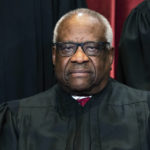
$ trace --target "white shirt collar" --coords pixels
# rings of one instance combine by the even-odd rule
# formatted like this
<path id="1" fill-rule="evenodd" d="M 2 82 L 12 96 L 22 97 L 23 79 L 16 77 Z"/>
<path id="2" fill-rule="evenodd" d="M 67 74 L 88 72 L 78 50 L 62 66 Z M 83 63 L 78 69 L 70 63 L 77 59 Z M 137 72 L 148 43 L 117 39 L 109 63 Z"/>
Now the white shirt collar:
<path id="1" fill-rule="evenodd" d="M 72 95 L 72 97 L 73 99 L 78 100 L 84 98 L 90 97 L 91 98 L 93 96 L 78 96 Z"/>

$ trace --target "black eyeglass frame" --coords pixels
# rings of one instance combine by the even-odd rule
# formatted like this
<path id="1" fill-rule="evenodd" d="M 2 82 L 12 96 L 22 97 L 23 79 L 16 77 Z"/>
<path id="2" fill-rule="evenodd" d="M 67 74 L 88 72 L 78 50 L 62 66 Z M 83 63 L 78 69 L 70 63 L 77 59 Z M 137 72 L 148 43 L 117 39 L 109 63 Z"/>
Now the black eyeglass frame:
<path id="1" fill-rule="evenodd" d="M 88 56 L 97 56 L 98 54 L 89 55 L 87 54 L 85 49 L 84 48 L 85 45 L 91 43 L 99 44 L 99 46 L 102 46 L 102 49 L 98 49 L 99 51 L 106 50 L 106 49 L 109 50 L 110 48 L 110 43 L 108 42 L 98 41 L 100 42 L 98 42 L 90 41 L 81 43 L 71 42 L 56 42 L 51 44 L 54 46 L 56 46 L 56 51 L 58 48 L 57 48 L 59 45 L 66 44 L 72 44 L 77 47 L 74 47 L 76 48 L 72 50 L 74 50 L 73 53 L 72 53 L 69 55 L 63 55 L 61 52 L 60 55 L 66 57 L 73 56 L 76 52 L 79 46 L 81 47 L 84 53 Z"/>

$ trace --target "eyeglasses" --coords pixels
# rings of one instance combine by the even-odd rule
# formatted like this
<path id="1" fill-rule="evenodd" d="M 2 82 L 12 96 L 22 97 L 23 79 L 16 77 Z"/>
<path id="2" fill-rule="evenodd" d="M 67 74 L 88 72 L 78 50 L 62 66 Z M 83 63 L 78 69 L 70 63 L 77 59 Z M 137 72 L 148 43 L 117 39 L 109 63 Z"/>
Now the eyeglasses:
<path id="1" fill-rule="evenodd" d="M 52 44 L 55 46 L 56 46 L 56 50 L 58 50 L 59 54 L 62 56 L 68 57 L 74 55 L 78 48 L 80 46 L 84 52 L 87 56 L 98 56 L 102 50 L 109 49 L 110 47 L 110 43 L 106 42 L 94 42 L 90 41 L 90 42 L 79 43 L 69 42 L 57 42 Z"/>

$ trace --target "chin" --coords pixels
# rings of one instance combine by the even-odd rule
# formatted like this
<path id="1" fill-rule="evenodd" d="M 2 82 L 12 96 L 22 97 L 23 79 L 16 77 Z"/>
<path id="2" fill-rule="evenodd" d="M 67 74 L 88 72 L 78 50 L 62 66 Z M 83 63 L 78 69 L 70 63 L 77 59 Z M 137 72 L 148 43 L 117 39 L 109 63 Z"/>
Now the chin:
<path id="1" fill-rule="evenodd" d="M 90 92 L 92 87 L 94 86 L 91 86 L 95 83 L 93 83 L 93 79 L 85 78 L 80 78 L 72 79 L 72 78 L 68 80 L 58 80 L 60 81 L 64 81 L 60 83 L 62 84 L 61 85 L 65 88 L 64 89 L 70 93 L 73 93 L 77 95 L 81 95 L 82 93 L 86 94 L 84 93 L 88 93 Z"/>
<path id="2" fill-rule="evenodd" d="M 85 95 L 83 96 L 87 95 L 88 95 L 88 94 L 91 90 L 92 89 L 88 86 L 83 86 L 83 84 L 81 85 L 71 85 L 67 86 L 67 91 L 68 91 L 73 94 L 78 95 Z"/>

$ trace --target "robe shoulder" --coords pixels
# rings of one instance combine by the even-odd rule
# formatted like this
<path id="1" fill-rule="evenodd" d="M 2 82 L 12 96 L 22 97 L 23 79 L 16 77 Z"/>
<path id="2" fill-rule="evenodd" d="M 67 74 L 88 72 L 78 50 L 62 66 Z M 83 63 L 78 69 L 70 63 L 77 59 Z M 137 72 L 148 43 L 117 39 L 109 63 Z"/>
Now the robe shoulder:
<path id="1" fill-rule="evenodd" d="M 58 86 L 56 84 L 55 86 L 48 90 L 32 96 L 30 97 L 19 100 L 15 100 L 1 104 L 0 107 L 0 128 L 4 121 L 5 120 L 9 117 L 16 119 L 17 119 L 19 114 L 19 116 L 23 116 L 20 114 L 25 114 L 23 115 L 30 113 L 30 112 L 35 110 L 39 112 L 41 111 L 39 110 L 50 108 L 53 110 L 55 109 L 56 101 L 55 101 L 57 94 L 59 94 Z"/>
<path id="2" fill-rule="evenodd" d="M 113 80 L 111 84 L 112 88 L 111 86 L 112 91 L 108 94 L 111 94 L 111 97 L 108 103 L 114 105 L 124 105 L 136 103 L 150 103 L 150 91 L 147 91 L 136 89 L 133 88 L 118 82 L 119 81 Z"/>
<path id="3" fill-rule="evenodd" d="M 36 108 L 40 107 L 38 108 L 42 107 L 40 108 L 45 107 L 55 107 L 55 101 L 57 94 L 59 90 L 58 91 L 58 86 L 56 85 L 51 88 L 45 91 L 29 97 L 23 99 L 12 101 L 7 103 L 8 107 L 13 110 L 23 108 L 31 108 L 38 107 Z"/>

